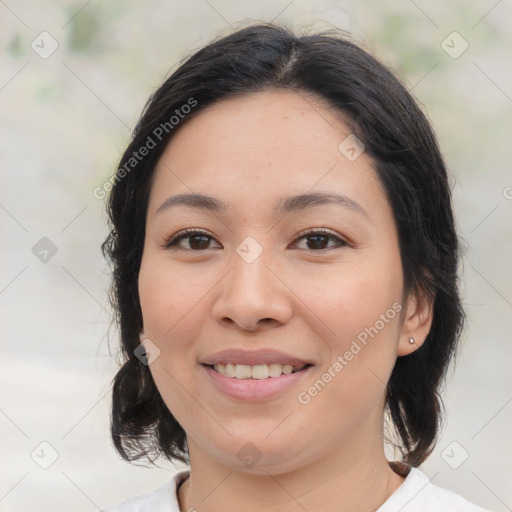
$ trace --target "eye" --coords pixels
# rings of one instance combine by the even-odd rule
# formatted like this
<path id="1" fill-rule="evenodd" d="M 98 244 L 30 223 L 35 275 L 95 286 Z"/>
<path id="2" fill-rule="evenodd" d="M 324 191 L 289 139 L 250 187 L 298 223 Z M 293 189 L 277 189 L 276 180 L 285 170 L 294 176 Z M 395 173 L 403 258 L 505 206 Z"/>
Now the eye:
<path id="1" fill-rule="evenodd" d="M 178 233 L 165 243 L 164 247 L 168 249 L 174 248 L 197 251 L 202 251 L 210 249 L 212 248 L 208 246 L 213 237 L 206 232 L 197 230 L 193 228 L 189 228 Z M 188 247 L 184 247 L 181 242 L 188 239 Z"/>
<path id="2" fill-rule="evenodd" d="M 336 246 L 341 247 L 349 245 L 348 242 L 343 239 L 333 232 L 324 228 L 317 228 L 304 231 L 299 234 L 296 240 L 306 239 L 309 246 L 305 249 L 317 252 L 334 248 L 325 246 L 327 245 L 330 239 L 336 241 Z"/>
<path id="3" fill-rule="evenodd" d="M 164 247 L 168 249 L 175 248 L 195 251 L 199 252 L 212 249 L 209 245 L 214 238 L 207 233 L 193 228 L 189 228 L 178 233 L 165 242 Z M 303 239 L 307 240 L 308 247 L 305 249 L 317 252 L 334 248 L 328 246 L 329 240 L 335 241 L 335 247 L 342 247 L 350 244 L 333 232 L 324 228 L 317 228 L 300 232 L 294 244 Z M 187 247 L 180 242 L 188 240 Z"/>

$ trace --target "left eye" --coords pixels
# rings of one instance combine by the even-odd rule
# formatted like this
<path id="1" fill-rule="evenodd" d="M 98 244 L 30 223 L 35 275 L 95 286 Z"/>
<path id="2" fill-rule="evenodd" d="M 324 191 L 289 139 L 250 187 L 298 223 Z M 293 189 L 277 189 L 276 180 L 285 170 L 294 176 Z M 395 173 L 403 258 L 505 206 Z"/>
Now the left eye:
<path id="1" fill-rule="evenodd" d="M 211 240 L 215 240 L 212 236 L 205 232 L 194 230 L 188 230 L 179 233 L 166 242 L 164 247 L 168 249 L 175 248 L 188 250 L 192 250 L 196 252 L 212 249 L 209 245 Z M 343 247 L 349 244 L 340 237 L 330 231 L 322 229 L 317 229 L 300 233 L 294 243 L 306 239 L 308 246 L 305 250 L 311 250 L 316 252 L 332 248 L 327 246 L 330 240 L 336 241 L 335 246 Z M 188 240 L 188 247 L 184 247 L 179 243 L 184 240 Z"/>
<path id="2" fill-rule="evenodd" d="M 340 247 L 348 245 L 348 243 L 340 237 L 333 233 L 329 231 L 325 230 L 315 230 L 299 234 L 298 240 L 307 239 L 310 246 L 306 249 L 317 251 L 320 250 L 324 250 L 332 248 L 325 245 L 329 243 L 329 239 L 336 242 L 335 246 L 339 246 Z"/>

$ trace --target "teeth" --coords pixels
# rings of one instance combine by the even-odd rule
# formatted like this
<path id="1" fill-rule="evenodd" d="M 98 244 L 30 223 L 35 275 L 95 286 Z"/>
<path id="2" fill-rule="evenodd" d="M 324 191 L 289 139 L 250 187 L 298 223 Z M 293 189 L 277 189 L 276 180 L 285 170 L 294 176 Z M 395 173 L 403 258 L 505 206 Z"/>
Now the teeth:
<path id="1" fill-rule="evenodd" d="M 281 375 L 283 367 L 279 364 L 270 364 L 269 366 L 268 364 L 269 371 L 269 375 L 272 377 L 277 377 Z"/>
<path id="2" fill-rule="evenodd" d="M 213 366 L 215 371 L 223 375 L 240 379 L 247 379 L 249 378 L 261 380 L 270 377 L 278 377 L 282 374 L 288 375 L 294 371 L 292 365 L 270 364 L 261 364 L 252 366 L 243 364 L 216 364 Z"/>
<path id="3" fill-rule="evenodd" d="M 290 374 L 293 372 L 293 367 L 290 365 L 283 365 L 282 370 L 285 375 Z"/>
<path id="4" fill-rule="evenodd" d="M 235 377 L 236 375 L 236 365 L 232 364 L 228 364 L 224 365 L 225 364 L 214 365 L 214 369 L 220 373 L 229 377 Z"/>
<path id="5" fill-rule="evenodd" d="M 254 379 L 264 379 L 268 378 L 270 374 L 268 365 L 262 364 L 264 365 L 256 365 L 251 367 L 251 377 Z"/>
<path id="6" fill-rule="evenodd" d="M 243 379 L 252 377 L 251 376 L 251 366 L 247 365 L 237 365 L 239 364 L 235 365 L 235 377 L 239 379 Z"/>

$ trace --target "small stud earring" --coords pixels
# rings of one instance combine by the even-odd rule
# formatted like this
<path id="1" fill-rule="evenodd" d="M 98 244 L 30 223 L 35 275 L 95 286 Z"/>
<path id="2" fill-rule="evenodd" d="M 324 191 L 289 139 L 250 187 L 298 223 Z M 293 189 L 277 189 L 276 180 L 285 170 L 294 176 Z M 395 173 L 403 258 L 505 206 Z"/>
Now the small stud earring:
<path id="1" fill-rule="evenodd" d="M 409 343 L 412 344 L 416 343 L 415 342 L 415 339 L 412 337 L 409 338 Z"/>

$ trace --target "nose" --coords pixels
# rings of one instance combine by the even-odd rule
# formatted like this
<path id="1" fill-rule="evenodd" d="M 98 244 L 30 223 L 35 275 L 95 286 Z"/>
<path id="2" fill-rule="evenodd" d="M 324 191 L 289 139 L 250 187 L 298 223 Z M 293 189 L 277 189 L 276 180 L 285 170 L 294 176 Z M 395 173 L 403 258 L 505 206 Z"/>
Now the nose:
<path id="1" fill-rule="evenodd" d="M 219 284 L 220 292 L 212 308 L 213 319 L 223 327 L 248 331 L 259 331 L 274 328 L 285 324 L 292 316 L 291 292 L 286 285 L 284 280 L 275 269 L 264 252 L 255 261 L 249 262 L 245 260 L 236 253 L 233 259 L 233 268 L 224 277 Z"/>

